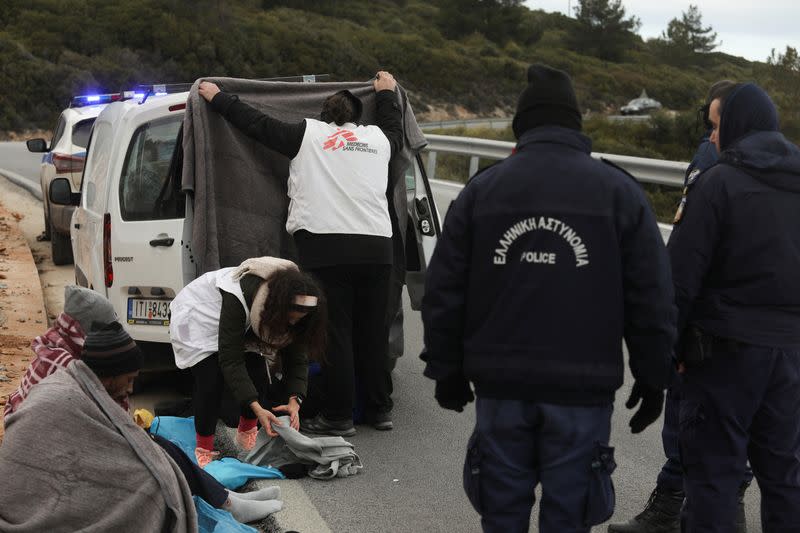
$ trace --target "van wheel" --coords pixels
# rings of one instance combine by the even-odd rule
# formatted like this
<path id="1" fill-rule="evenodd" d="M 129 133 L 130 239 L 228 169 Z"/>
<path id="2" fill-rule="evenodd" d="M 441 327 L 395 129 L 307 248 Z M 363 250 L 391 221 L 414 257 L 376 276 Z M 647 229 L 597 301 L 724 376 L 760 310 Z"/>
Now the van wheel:
<path id="1" fill-rule="evenodd" d="M 64 265 L 73 263 L 73 255 L 71 245 L 70 236 L 57 232 L 51 225 L 51 244 L 52 260 L 55 265 Z"/>

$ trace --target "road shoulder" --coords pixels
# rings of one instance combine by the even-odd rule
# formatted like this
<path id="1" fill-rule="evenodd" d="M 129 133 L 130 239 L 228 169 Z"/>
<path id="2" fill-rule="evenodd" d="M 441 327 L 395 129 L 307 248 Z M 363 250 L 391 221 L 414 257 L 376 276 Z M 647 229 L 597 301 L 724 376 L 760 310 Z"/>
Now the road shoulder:
<path id="1" fill-rule="evenodd" d="M 0 204 L 0 267 L 0 406 L 4 407 L 8 395 L 17 388 L 31 358 L 30 341 L 46 329 L 48 323 L 38 271 L 32 254 L 18 224 L 23 215 Z M 0 422 L 0 442 L 4 433 Z"/>

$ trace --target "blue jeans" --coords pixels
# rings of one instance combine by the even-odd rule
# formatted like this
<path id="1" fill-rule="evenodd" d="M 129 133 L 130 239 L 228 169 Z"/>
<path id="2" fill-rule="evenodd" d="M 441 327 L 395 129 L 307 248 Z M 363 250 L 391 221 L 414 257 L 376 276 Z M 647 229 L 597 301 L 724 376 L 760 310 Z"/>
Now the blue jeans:
<path id="1" fill-rule="evenodd" d="M 685 470 L 686 505 L 684 509 L 684 531 L 695 533 L 734 531 L 738 489 L 745 472 L 745 463 L 748 457 L 761 492 L 761 515 L 763 531 L 767 533 L 800 532 L 800 350 L 784 350 L 740 344 L 736 347 L 714 348 L 713 357 L 702 364 L 689 368 L 685 374 L 681 393 L 679 429 L 680 452 Z"/>
<path id="2" fill-rule="evenodd" d="M 535 500 L 534 490 L 537 484 L 542 483 L 542 499 L 539 518 L 539 532 L 544 533 L 588 533 L 592 525 L 601 523 L 609 518 L 614 509 L 614 491 L 610 476 L 614 468 L 613 449 L 608 446 L 613 406 L 587 407 L 566 406 L 479 397 L 476 402 L 477 417 L 476 426 L 469 443 L 464 470 L 464 488 L 473 506 L 481 515 L 483 531 L 503 533 L 528 532 L 531 510 Z"/>

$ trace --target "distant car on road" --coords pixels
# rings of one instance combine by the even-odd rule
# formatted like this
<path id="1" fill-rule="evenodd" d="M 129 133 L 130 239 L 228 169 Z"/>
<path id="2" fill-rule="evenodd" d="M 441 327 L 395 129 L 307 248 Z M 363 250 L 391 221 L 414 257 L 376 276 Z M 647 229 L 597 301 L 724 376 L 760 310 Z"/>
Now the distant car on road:
<path id="1" fill-rule="evenodd" d="M 70 238 L 70 221 L 75 206 L 52 205 L 48 200 L 50 184 L 56 177 L 68 178 L 73 192 L 78 192 L 86 155 L 86 149 L 91 130 L 96 118 L 109 102 L 121 98 L 121 95 L 87 95 L 73 97 L 69 107 L 62 112 L 54 129 L 52 139 L 49 148 L 45 139 L 39 138 L 28 140 L 26 144 L 29 152 L 44 153 L 40 168 L 40 180 L 44 217 L 44 238 L 51 240 L 52 259 L 57 266 L 72 263 L 73 259 Z"/>
<path id="2" fill-rule="evenodd" d="M 646 90 L 643 90 L 640 96 L 632 100 L 626 105 L 621 107 L 620 111 L 622 115 L 637 115 L 646 114 L 654 110 L 659 109 L 663 106 L 661 103 L 647 95 Z"/>

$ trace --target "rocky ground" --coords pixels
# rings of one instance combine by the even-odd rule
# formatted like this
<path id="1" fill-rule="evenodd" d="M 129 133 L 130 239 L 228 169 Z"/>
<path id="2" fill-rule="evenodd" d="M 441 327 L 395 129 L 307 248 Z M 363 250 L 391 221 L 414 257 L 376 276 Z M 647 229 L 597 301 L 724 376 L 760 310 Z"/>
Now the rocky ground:
<path id="1" fill-rule="evenodd" d="M 0 176 L 0 410 L 4 407 L 7 395 L 17 388 L 19 379 L 24 372 L 32 355 L 29 344 L 33 338 L 46 330 L 49 324 L 63 308 L 63 286 L 74 281 L 72 266 L 57 267 L 53 265 L 50 254 L 50 243 L 37 241 L 36 237 L 43 231 L 42 205 L 26 191 L 12 184 Z M 0 442 L 3 431 L 0 422 Z"/>

